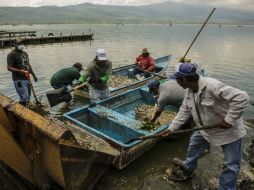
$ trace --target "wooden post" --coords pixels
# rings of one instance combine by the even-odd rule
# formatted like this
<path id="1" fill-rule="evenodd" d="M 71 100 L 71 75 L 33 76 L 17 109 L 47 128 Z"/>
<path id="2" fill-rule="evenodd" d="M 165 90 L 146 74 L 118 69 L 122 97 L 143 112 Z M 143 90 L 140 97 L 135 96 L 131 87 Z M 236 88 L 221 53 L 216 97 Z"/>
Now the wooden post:
<path id="1" fill-rule="evenodd" d="M 61 45 L 62 43 L 62 31 L 60 34 L 61 40 Z"/>

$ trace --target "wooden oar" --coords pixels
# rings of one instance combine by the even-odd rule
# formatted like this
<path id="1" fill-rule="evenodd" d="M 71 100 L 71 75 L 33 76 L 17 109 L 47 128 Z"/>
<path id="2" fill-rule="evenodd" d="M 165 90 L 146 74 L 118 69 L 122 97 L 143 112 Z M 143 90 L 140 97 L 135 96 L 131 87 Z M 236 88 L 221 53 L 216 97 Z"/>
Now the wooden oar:
<path id="1" fill-rule="evenodd" d="M 204 23 L 195 37 L 188 49 L 184 55 L 181 59 L 184 60 L 189 51 L 197 38 L 206 24 L 211 16 L 215 10 L 217 8 L 214 8 L 211 12 L 208 17 L 205 21 Z"/>
<path id="2" fill-rule="evenodd" d="M 211 129 L 218 128 L 221 126 L 215 125 L 211 126 L 201 127 L 196 127 L 192 129 L 180 130 L 171 132 L 169 135 L 177 134 L 181 134 L 195 131 L 202 130 L 206 130 Z M 128 144 L 134 141 L 139 140 L 144 140 L 154 138 L 161 138 L 163 137 L 162 134 L 154 134 L 156 135 L 143 136 L 135 138 L 133 138 L 127 141 L 125 144 Z"/>
<path id="3" fill-rule="evenodd" d="M 77 90 L 84 87 L 88 85 L 88 82 L 85 82 L 71 89 L 69 92 L 71 92 L 75 90 Z"/>

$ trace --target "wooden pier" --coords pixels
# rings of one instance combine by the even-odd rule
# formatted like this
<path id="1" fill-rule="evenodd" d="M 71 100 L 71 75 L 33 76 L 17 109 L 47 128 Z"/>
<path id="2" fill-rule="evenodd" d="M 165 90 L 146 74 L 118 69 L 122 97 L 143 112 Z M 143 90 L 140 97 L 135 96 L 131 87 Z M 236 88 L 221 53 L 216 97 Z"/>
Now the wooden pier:
<path id="1" fill-rule="evenodd" d="M 49 36 L 43 37 L 45 36 L 37 37 L 28 37 L 23 38 L 24 40 L 24 44 L 27 45 L 38 45 L 42 44 L 61 43 L 67 42 L 82 41 L 89 41 L 93 40 L 93 33 L 85 35 L 84 33 L 80 35 L 72 35 L 64 36 L 60 34 L 60 36 Z M 8 39 L 0 39 L 0 49 L 6 48 L 13 47 L 15 43 L 15 38 L 10 38 Z"/>
<path id="2" fill-rule="evenodd" d="M 0 38 L 10 38 L 20 36 L 26 36 L 35 37 L 36 35 L 36 31 L 0 31 Z"/>

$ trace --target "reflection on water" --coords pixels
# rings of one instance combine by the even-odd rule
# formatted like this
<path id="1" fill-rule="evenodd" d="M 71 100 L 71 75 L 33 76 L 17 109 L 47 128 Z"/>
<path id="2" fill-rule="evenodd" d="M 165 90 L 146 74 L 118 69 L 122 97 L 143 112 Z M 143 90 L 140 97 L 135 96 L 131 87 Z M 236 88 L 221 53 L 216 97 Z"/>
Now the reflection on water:
<path id="1" fill-rule="evenodd" d="M 2 30 L 36 30 L 44 35 L 52 32 L 56 35 L 61 32 L 67 35 L 74 31 L 77 34 L 88 33 L 90 27 L 95 34 L 93 43 L 85 42 L 78 42 L 37 46 L 28 46 L 27 51 L 30 57 L 30 61 L 38 78 L 38 82 L 34 84 L 35 90 L 39 97 L 41 94 L 45 102 L 45 92 L 51 89 L 49 82 L 50 78 L 54 72 L 64 67 L 68 67 L 76 62 L 80 62 L 85 66 L 93 59 L 97 48 L 105 48 L 114 66 L 132 64 L 143 47 L 147 47 L 154 58 L 165 55 L 169 53 L 173 55 L 173 63 L 174 63 L 184 54 L 201 25 L 175 25 L 171 27 L 167 25 L 126 25 L 122 26 L 110 25 L 38 25 L 28 26 L 21 25 L 17 26 L 2 26 Z M 208 69 L 208 73 L 212 76 L 230 85 L 247 91 L 252 98 L 254 97 L 253 80 L 254 82 L 253 67 L 254 54 L 252 50 L 254 42 L 254 26 L 239 27 L 231 26 L 225 26 L 220 28 L 215 25 L 208 25 L 204 29 L 187 56 L 197 63 Z M 177 142 L 162 141 L 122 171 L 118 171 L 112 168 L 108 170 L 98 183 L 95 189 L 121 189 L 125 190 L 134 189 L 178 189 L 173 185 L 164 177 L 164 171 L 170 164 L 170 160 L 174 157 L 184 158 L 187 150 L 189 136 L 181 136 Z M 196 177 L 192 180 L 193 184 L 206 184 L 211 175 L 215 175 L 217 177 L 221 170 L 220 166 L 223 162 L 223 156 L 220 148 L 212 148 L 212 154 L 203 157 L 200 161 Z M 6 57 L 11 49 L 3 49 L 0 55 L 0 92 L 17 100 L 17 96 L 13 86 L 10 73 L 6 69 Z M 81 98 L 75 97 L 73 102 L 66 104 L 61 104 L 51 109 L 51 114 L 57 118 L 62 119 L 62 113 L 90 103 Z M 245 118 L 252 119 L 254 114 L 254 106 L 249 106 L 244 115 Z M 253 129 L 248 129 L 248 136 L 244 141 L 249 142 L 253 137 Z M 168 74 L 172 73 L 175 64 L 171 64 L 167 71 Z"/>

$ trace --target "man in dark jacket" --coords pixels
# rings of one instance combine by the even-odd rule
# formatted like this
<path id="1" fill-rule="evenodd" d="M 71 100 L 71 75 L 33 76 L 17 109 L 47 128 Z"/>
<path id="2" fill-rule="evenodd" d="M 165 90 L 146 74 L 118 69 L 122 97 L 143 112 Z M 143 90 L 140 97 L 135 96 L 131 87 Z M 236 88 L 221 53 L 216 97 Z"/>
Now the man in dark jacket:
<path id="1" fill-rule="evenodd" d="M 59 89 L 59 92 L 57 93 L 61 93 L 61 96 L 64 97 L 66 103 L 67 103 L 72 100 L 72 96 L 67 86 L 70 85 L 76 85 L 78 82 L 79 77 L 80 79 L 80 73 L 83 69 L 82 64 L 80 63 L 76 63 L 71 67 L 69 67 L 61 69 L 54 74 L 53 75 L 51 78 L 50 82 L 51 86 L 55 89 Z"/>
<path id="2" fill-rule="evenodd" d="M 89 64 L 84 72 L 84 74 L 80 77 L 79 82 L 82 83 L 86 81 L 88 81 L 89 85 L 89 92 L 91 103 L 95 103 L 100 100 L 107 98 L 109 95 L 109 88 L 107 84 L 108 79 L 109 81 L 110 76 L 112 73 L 112 62 L 108 60 L 105 49 L 98 49 L 96 52 L 96 56 L 94 60 Z"/>
<path id="3" fill-rule="evenodd" d="M 15 47 L 7 56 L 7 67 L 8 71 L 12 72 L 12 77 L 16 91 L 19 96 L 19 103 L 25 106 L 27 105 L 30 100 L 31 93 L 31 89 L 29 81 L 30 79 L 30 74 L 32 75 L 36 83 L 37 79 L 37 78 L 33 71 L 33 70 L 29 62 L 29 58 L 28 54 L 24 51 L 25 45 L 24 47 L 24 42 L 22 38 L 16 38 L 15 41 Z"/>
<path id="4" fill-rule="evenodd" d="M 71 67 L 69 67 L 61 69 L 54 74 L 53 75 L 51 78 L 50 83 L 53 88 L 56 89 L 63 87 L 65 87 L 69 85 L 75 84 L 75 80 L 77 84 L 77 81 L 80 77 L 80 73 L 83 69 L 83 67 L 81 63 L 76 63 Z"/>

